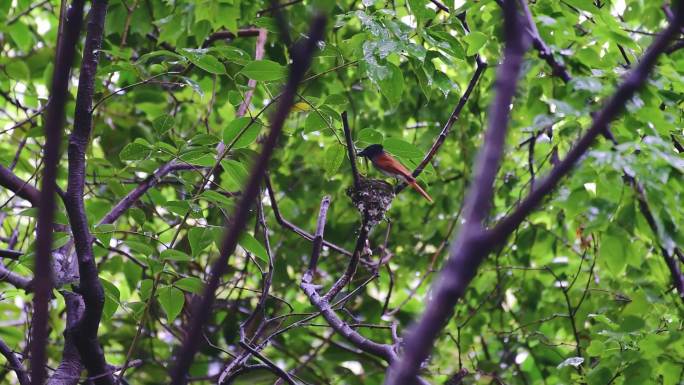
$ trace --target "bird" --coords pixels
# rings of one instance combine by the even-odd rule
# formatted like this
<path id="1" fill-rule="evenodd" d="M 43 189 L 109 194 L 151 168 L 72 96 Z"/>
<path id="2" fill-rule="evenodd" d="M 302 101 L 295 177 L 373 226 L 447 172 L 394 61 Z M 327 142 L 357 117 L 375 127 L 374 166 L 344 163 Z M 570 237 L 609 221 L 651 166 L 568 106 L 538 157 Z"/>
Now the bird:
<path id="1" fill-rule="evenodd" d="M 384 150 L 383 146 L 379 144 L 370 144 L 356 155 L 370 159 L 375 168 L 385 174 L 405 181 L 410 186 L 419 193 L 432 204 L 433 200 L 427 192 L 417 184 L 416 180 L 411 174 L 409 170 L 390 154 Z"/>

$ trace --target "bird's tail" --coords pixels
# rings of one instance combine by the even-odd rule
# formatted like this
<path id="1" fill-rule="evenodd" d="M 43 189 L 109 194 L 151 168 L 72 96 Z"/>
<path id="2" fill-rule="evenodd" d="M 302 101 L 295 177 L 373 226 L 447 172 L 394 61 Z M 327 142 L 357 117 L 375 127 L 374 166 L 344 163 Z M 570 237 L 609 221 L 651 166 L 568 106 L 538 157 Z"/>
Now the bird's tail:
<path id="1" fill-rule="evenodd" d="M 433 200 L 427 192 L 422 188 L 418 185 L 415 179 L 410 179 L 405 181 L 415 190 L 419 193 L 427 200 L 431 203 L 433 203 Z"/>

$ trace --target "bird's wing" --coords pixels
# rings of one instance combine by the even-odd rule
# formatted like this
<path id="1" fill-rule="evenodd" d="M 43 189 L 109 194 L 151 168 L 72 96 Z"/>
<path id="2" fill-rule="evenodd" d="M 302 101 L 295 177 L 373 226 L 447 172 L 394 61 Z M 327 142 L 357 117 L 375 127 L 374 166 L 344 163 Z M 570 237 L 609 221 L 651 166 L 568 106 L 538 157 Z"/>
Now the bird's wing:
<path id="1" fill-rule="evenodd" d="M 381 154 L 373 159 L 374 163 L 380 168 L 388 173 L 397 174 L 403 177 L 409 181 L 414 179 L 411 175 L 410 171 L 397 160 L 389 155 L 385 154 Z"/>

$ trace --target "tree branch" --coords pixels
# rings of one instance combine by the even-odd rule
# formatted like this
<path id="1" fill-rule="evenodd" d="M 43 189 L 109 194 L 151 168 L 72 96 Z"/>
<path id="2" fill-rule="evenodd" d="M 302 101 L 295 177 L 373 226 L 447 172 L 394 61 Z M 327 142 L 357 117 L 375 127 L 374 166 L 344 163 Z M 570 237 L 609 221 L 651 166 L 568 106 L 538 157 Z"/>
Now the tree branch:
<path id="1" fill-rule="evenodd" d="M 0 339 L 0 354 L 4 356 L 10 369 L 14 371 L 16 375 L 20 385 L 30 385 L 30 380 L 27 373 L 18 357 L 14 353 L 12 350 L 4 341 Z"/>
<path id="2" fill-rule="evenodd" d="M 24 277 L 20 275 L 9 270 L 4 264 L 0 263 L 0 282 L 6 282 L 14 286 L 14 287 L 22 289 L 28 293 L 32 291 L 32 280 Z"/>
<path id="3" fill-rule="evenodd" d="M 460 114 L 481 76 L 486 69 L 488 65 L 476 54 L 476 69 L 471 78 L 466 89 L 443 128 L 430 149 L 413 172 L 412 175 L 417 178 L 431 161 L 440 149 L 450 132 L 452 127 L 459 118 Z M 395 189 L 395 193 L 399 193 L 407 187 L 406 182 L 400 182 Z M 465 29 L 469 31 L 465 18 L 465 13 L 460 18 Z"/>
<path id="4" fill-rule="evenodd" d="M 343 124 L 343 128 L 347 147 L 347 152 L 351 167 L 353 179 L 354 189 L 358 191 L 360 187 L 360 178 L 357 167 L 356 156 L 356 149 L 355 149 L 350 129 L 347 116 L 347 111 L 343 111 L 341 115 Z"/>
<path id="5" fill-rule="evenodd" d="M 515 93 L 518 78 L 527 46 L 518 16 L 514 0 L 506 0 L 504 4 L 504 36 L 505 40 L 504 59 L 498 70 L 495 87 L 496 95 L 490 106 L 489 115 L 489 123 L 486 133 L 483 147 L 478 155 L 471 187 L 464 204 L 464 213 L 465 221 L 452 248 L 451 255 L 444 269 L 434 286 L 432 299 L 421 318 L 406 334 L 404 356 L 391 366 L 385 383 L 389 385 L 411 384 L 418 373 L 421 363 L 428 357 L 437 336 L 453 313 L 454 304 L 463 294 L 467 285 L 476 273 L 478 267 L 490 246 L 482 242 L 484 230 L 483 222 L 488 214 L 494 191 L 494 182 L 503 153 L 507 128 L 509 123 L 510 107 Z"/>
<path id="6" fill-rule="evenodd" d="M 131 207 L 150 189 L 160 182 L 163 177 L 172 172 L 177 171 L 194 169 L 194 166 L 172 160 L 162 165 L 131 191 L 123 198 L 97 223 L 100 225 L 113 223 L 127 210 Z"/>
<path id="7" fill-rule="evenodd" d="M 605 103 L 605 107 L 595 115 L 592 125 L 567 154 L 544 178 L 539 180 L 535 187 L 525 199 L 516 207 L 514 211 L 499 222 L 490 232 L 490 238 L 501 243 L 527 216 L 556 185 L 572 168 L 579 159 L 588 149 L 595 138 L 608 128 L 609 124 L 615 119 L 635 93 L 645 82 L 649 73 L 655 65 L 659 55 L 664 52 L 668 44 L 676 33 L 684 18 L 681 11 L 677 11 L 677 19 L 661 32 L 648 49 L 637 66 L 630 72 L 611 98 Z"/>
<path id="8" fill-rule="evenodd" d="M 94 0 L 90 9 L 78 87 L 74 117 L 74 126 L 68 142 L 68 184 L 65 199 L 65 203 L 73 237 L 78 263 L 80 280 L 78 290 L 84 301 L 84 315 L 74 327 L 75 342 L 83 364 L 96 385 L 113 385 L 113 377 L 108 367 L 101 347 L 98 340 L 98 331 L 104 304 L 104 291 L 99 279 L 98 270 L 94 260 L 92 245 L 93 238 L 90 232 L 83 199 L 84 193 L 86 161 L 85 157 L 92 129 L 92 110 L 95 80 L 97 73 L 99 51 L 101 47 L 107 6 L 107 0 Z"/>
<path id="9" fill-rule="evenodd" d="M 310 300 L 311 304 L 319 310 L 328 323 L 335 331 L 343 336 L 358 348 L 366 352 L 383 358 L 386 362 L 391 363 L 396 359 L 396 355 L 390 345 L 378 344 L 362 336 L 338 317 L 330 305 L 328 295 L 334 291 L 332 289 L 324 298 L 319 295 L 313 283 L 318 256 L 320 254 L 322 243 L 314 241 L 308 270 L 304 274 L 300 286 Z M 316 236 L 316 240 L 322 239 L 325 226 L 327 212 L 330 201 L 328 195 L 322 199 L 317 223 Z"/>
<path id="10" fill-rule="evenodd" d="M 519 0 L 528 25 L 528 32 L 531 38 L 533 46 L 538 52 L 539 57 L 547 62 L 552 69 L 553 75 L 561 78 L 566 83 L 570 81 L 571 77 L 564 65 L 556 60 L 552 51 L 541 37 L 530 10 L 527 3 L 527 0 Z"/>
<path id="11" fill-rule="evenodd" d="M 78 294 L 66 291 L 62 291 L 66 306 L 66 326 L 64 332 L 64 343 L 61 362 L 48 381 L 47 385 L 78 385 L 83 367 L 78 349 L 76 347 L 75 336 L 77 324 L 81 321 L 84 313 L 84 303 L 82 297 Z"/>
<path id="12" fill-rule="evenodd" d="M 8 189 L 13 192 L 18 196 L 28 201 L 35 207 L 39 207 L 40 197 L 40 191 L 29 183 L 16 176 L 11 170 L 0 165 L 0 185 Z"/>
<path id="13" fill-rule="evenodd" d="M 171 373 L 171 385 L 181 385 L 187 383 L 186 374 L 198 349 L 203 326 L 208 322 L 215 296 L 215 292 L 228 265 L 228 259 L 235 249 L 240 235 L 249 217 L 249 211 L 258 192 L 260 184 L 266 172 L 271 155 L 276 145 L 286 119 L 294 102 L 297 88 L 309 67 L 318 42 L 322 39 L 325 25 L 325 20 L 321 15 L 313 19 L 309 34 L 310 38 L 292 55 L 294 60 L 290 68 L 290 74 L 277 108 L 272 119 L 271 129 L 262 146 L 261 152 L 254 165 L 249 179 L 246 184 L 240 201 L 232 218 L 232 223 L 229 227 L 221 247 L 221 252 L 219 257 L 212 267 L 209 281 L 204 290 L 201 299 L 195 302 L 192 312 L 193 316 L 187 335 Z"/>
<path id="14" fill-rule="evenodd" d="M 305 274 L 311 274 L 312 277 L 315 276 L 317 267 L 318 260 L 322 249 L 324 231 L 327 214 L 328 209 L 330 204 L 330 196 L 324 196 L 321 202 L 320 207 L 316 230 L 313 242 L 313 249 L 307 273 Z"/>
<path id="15" fill-rule="evenodd" d="M 55 193 L 56 189 L 56 180 L 60 156 L 59 152 L 62 137 L 69 80 L 82 23 L 84 0 L 73 0 L 71 6 L 59 23 L 64 25 L 64 32 L 58 40 L 50 96 L 51 101 L 47 107 L 45 126 L 44 166 L 41 190 L 38 201 L 40 205 L 37 224 L 34 290 L 34 309 L 30 349 L 31 355 L 31 379 L 33 385 L 42 385 L 46 378 L 46 371 L 48 336 L 49 301 L 53 285 L 51 253 L 53 236 L 53 225 L 56 207 Z"/>
<path id="16" fill-rule="evenodd" d="M 637 67 L 632 70 L 602 110 L 594 117 L 592 126 L 570 151 L 564 159 L 555 166 L 546 177 L 542 179 L 513 212 L 502 220 L 491 230 L 476 229 L 468 236 L 472 222 L 467 220 L 457 239 L 446 267 L 436 285 L 434 297 L 420 321 L 412 330 L 406 341 L 406 356 L 401 364 L 396 365 L 387 383 L 391 384 L 408 383 L 409 376 L 417 372 L 420 364 L 426 357 L 437 334 L 452 312 L 453 305 L 462 297 L 467 285 L 474 276 L 481 261 L 494 249 L 503 243 L 527 216 L 570 170 L 587 150 L 595 138 L 605 131 L 611 121 L 615 119 L 638 89 L 644 84 L 658 57 L 664 51 L 684 20 L 684 12 L 678 10 L 676 18 L 653 42 Z M 499 101 L 492 106 L 502 105 Z M 509 0 L 506 6 L 511 7 Z M 507 66 L 505 61 L 503 67 Z"/>
<path id="17" fill-rule="evenodd" d="M 292 231 L 309 241 L 313 241 L 314 237 L 315 236 L 286 220 L 281 214 L 269 176 L 265 176 L 265 183 L 276 221 L 282 226 Z M 352 256 L 352 253 L 343 248 L 324 239 L 323 241 L 323 245 L 329 248 L 347 256 Z"/>

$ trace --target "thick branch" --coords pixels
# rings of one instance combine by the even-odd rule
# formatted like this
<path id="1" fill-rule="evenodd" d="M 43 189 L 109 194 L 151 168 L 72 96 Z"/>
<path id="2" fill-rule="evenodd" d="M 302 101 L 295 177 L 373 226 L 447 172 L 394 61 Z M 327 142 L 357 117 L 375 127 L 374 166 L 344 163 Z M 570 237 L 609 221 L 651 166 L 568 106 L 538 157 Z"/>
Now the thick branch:
<path id="1" fill-rule="evenodd" d="M 31 374 L 32 384 L 42 385 L 46 378 L 46 350 L 48 335 L 48 323 L 49 312 L 48 305 L 53 285 L 51 253 L 53 236 L 53 225 L 56 207 L 55 195 L 57 174 L 60 155 L 59 148 L 61 143 L 70 74 L 82 23 L 84 0 L 74 0 L 65 17 L 59 23 L 64 25 L 64 32 L 58 42 L 50 94 L 50 102 L 47 107 L 45 125 L 44 167 L 39 201 L 40 206 L 37 224 L 34 291 L 34 311 L 32 324 L 31 353 Z"/>
<path id="2" fill-rule="evenodd" d="M 504 4 L 505 27 L 504 32 L 506 41 L 503 64 L 498 69 L 496 84 L 496 95 L 490 106 L 488 126 L 483 147 L 478 155 L 471 188 L 464 203 L 464 213 L 465 221 L 454 244 L 450 257 L 433 290 L 434 296 L 421 318 L 406 334 L 404 356 L 392 365 L 385 384 L 411 384 L 418 373 L 421 363 L 428 357 L 437 336 L 453 313 L 453 308 L 458 298 L 462 296 L 468 284 L 475 274 L 480 263 L 486 254 L 487 245 L 482 243 L 483 223 L 488 214 L 493 195 L 495 179 L 503 153 L 507 128 L 509 123 L 510 108 L 515 92 L 518 78 L 527 45 L 522 32 L 514 0 L 506 0 Z"/>
<path id="3" fill-rule="evenodd" d="M 571 169 L 586 152 L 597 136 L 602 134 L 623 109 L 636 92 L 646 81 L 649 73 L 655 65 L 659 55 L 664 52 L 667 46 L 677 32 L 684 18 L 682 11 L 678 11 L 676 19 L 665 29 L 661 32 L 648 49 L 637 66 L 630 72 L 611 98 L 595 116 L 591 127 L 577 142 L 564 158 L 542 179 L 538 182 L 530 193 L 516 208 L 513 212 L 499 222 L 491 231 L 491 238 L 497 242 L 503 242 L 508 236 L 527 216 Z"/>
<path id="4" fill-rule="evenodd" d="M 4 264 L 0 263 L 0 282 L 6 282 L 12 285 L 17 288 L 23 289 L 24 291 L 28 292 L 32 291 L 32 280 L 28 278 L 22 276 L 9 270 Z"/>
<path id="5" fill-rule="evenodd" d="M 64 343 L 61 362 L 48 381 L 47 385 L 78 385 L 83 367 L 75 342 L 76 337 L 75 334 L 77 325 L 82 319 L 84 312 L 84 304 L 81 296 L 71 292 L 63 291 L 62 294 L 64 298 L 66 307 L 66 327 L 64 331 Z"/>
<path id="6" fill-rule="evenodd" d="M 0 185 L 8 189 L 13 192 L 18 196 L 28 201 L 35 207 L 39 207 L 40 197 L 40 191 L 29 183 L 16 176 L 11 170 L 0 165 Z"/>
<path id="7" fill-rule="evenodd" d="M 80 280 L 78 291 L 82 296 L 85 307 L 83 317 L 75 327 L 75 341 L 83 364 L 96 385 L 113 385 L 113 377 L 106 363 L 104 355 L 97 336 L 104 304 L 104 291 L 100 282 L 93 254 L 92 243 L 93 238 L 90 232 L 83 199 L 84 193 L 86 162 L 85 156 L 92 128 L 92 110 L 94 87 L 97 70 L 99 51 L 101 46 L 107 5 L 107 0 L 94 0 L 89 15 L 74 116 L 74 127 L 69 139 L 68 150 L 68 184 L 65 198 L 65 202 L 78 261 Z"/>
<path id="8" fill-rule="evenodd" d="M 16 375 L 20 385 L 30 385 L 30 380 L 27 373 L 18 357 L 14 353 L 10 347 L 2 340 L 0 338 L 0 354 L 4 356 L 10 369 L 14 371 Z"/>
<path id="9" fill-rule="evenodd" d="M 201 299 L 195 302 L 192 313 L 193 317 L 185 340 L 179 353 L 174 367 L 171 372 L 171 385 L 181 385 L 187 383 L 186 374 L 199 347 L 203 327 L 208 322 L 215 298 L 215 292 L 228 265 L 229 256 L 233 253 L 241 233 L 249 217 L 249 211 L 259 190 L 259 186 L 265 174 L 270 159 L 281 133 L 283 126 L 293 104 L 298 86 L 309 67 L 318 42 L 323 36 L 325 21 L 324 17 L 317 17 L 313 20 L 308 39 L 298 52 L 293 52 L 294 61 L 291 66 L 288 80 L 277 108 L 272 119 L 271 129 L 264 142 L 259 156 L 256 160 L 249 179 L 245 186 L 241 199 L 232 218 L 232 222 L 222 244 L 220 256 L 212 267 L 209 281 L 205 288 Z"/>
<path id="10" fill-rule="evenodd" d="M 561 178 L 567 174 L 586 151 L 596 137 L 606 130 L 610 122 L 615 119 L 638 89 L 644 84 L 658 57 L 665 50 L 684 20 L 684 13 L 678 9 L 676 20 L 665 29 L 653 42 L 637 67 L 631 72 L 602 110 L 595 116 L 592 126 L 569 152 L 565 159 L 557 164 L 546 177 L 542 179 L 514 211 L 489 232 L 477 231 L 468 236 L 468 221 L 460 233 L 444 272 L 436 285 L 434 297 L 420 321 L 407 338 L 405 363 L 397 366 L 397 374 L 389 379 L 390 384 L 405 383 L 411 374 L 416 373 L 421 362 L 425 359 L 438 332 L 448 318 L 454 305 L 462 296 L 466 287 L 475 274 L 480 263 L 488 253 L 503 243 L 528 215 L 555 186 Z"/>

